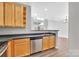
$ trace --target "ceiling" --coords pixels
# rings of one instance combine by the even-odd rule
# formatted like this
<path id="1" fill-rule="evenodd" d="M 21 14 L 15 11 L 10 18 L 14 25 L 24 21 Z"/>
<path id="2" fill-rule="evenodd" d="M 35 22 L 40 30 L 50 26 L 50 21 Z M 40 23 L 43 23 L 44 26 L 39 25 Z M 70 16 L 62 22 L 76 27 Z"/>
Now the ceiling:
<path id="1" fill-rule="evenodd" d="M 31 3 L 26 3 L 29 4 L 31 7 L 31 13 L 32 17 L 36 17 L 43 18 L 50 20 L 54 20 L 58 21 L 63 20 L 67 17 L 65 16 L 68 16 L 68 3 L 66 2 L 29 2 Z"/>

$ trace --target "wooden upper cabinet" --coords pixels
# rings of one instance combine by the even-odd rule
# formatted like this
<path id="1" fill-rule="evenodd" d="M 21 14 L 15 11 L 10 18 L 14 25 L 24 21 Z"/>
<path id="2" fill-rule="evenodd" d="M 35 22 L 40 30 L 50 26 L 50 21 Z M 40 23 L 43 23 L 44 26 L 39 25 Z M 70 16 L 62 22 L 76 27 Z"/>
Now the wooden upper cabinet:
<path id="1" fill-rule="evenodd" d="M 22 14 L 21 9 L 21 5 L 17 4 L 15 4 L 15 23 L 16 27 L 21 27 L 21 23 L 22 15 L 21 17 Z"/>
<path id="2" fill-rule="evenodd" d="M 8 2 L 10 3 L 5 3 L 5 26 L 14 27 L 15 25 L 14 12 L 14 3 L 12 3 Z"/>
<path id="3" fill-rule="evenodd" d="M 26 27 L 26 7 L 24 5 L 16 4 L 15 7 L 15 18 L 16 22 L 15 20 L 16 26 L 17 27 Z"/>
<path id="4" fill-rule="evenodd" d="M 4 3 L 1 3 L 0 1 L 0 27 L 3 27 L 4 25 Z"/>
<path id="5" fill-rule="evenodd" d="M 26 25 L 26 6 L 21 4 L 14 3 L 8 2 L 4 2 L 2 3 L 1 1 L 0 6 L 0 27 L 24 27 L 25 29 Z"/>

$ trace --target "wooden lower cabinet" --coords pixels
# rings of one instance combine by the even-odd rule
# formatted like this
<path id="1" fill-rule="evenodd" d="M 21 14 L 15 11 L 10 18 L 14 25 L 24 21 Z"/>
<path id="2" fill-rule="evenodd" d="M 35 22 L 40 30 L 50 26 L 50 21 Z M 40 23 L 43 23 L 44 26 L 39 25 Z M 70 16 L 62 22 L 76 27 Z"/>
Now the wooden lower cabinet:
<path id="1" fill-rule="evenodd" d="M 48 45 L 49 43 L 48 42 L 49 38 L 47 37 L 43 37 L 43 44 L 42 42 L 43 46 L 43 50 L 47 50 L 49 46 Z"/>
<path id="2" fill-rule="evenodd" d="M 14 56 L 24 56 L 28 55 L 27 50 L 26 51 L 27 47 L 26 45 L 28 44 L 24 43 L 19 43 L 21 44 L 15 44 L 14 49 Z"/>
<path id="3" fill-rule="evenodd" d="M 24 39 L 18 39 L 14 40 L 11 42 L 9 42 L 8 49 L 8 56 L 10 56 L 13 57 L 11 56 L 16 57 L 25 56 L 30 55 L 30 39 L 28 38 Z"/>
<path id="4" fill-rule="evenodd" d="M 30 38 L 23 38 L 21 39 L 17 39 L 9 41 L 8 43 L 7 56 L 10 57 L 16 57 L 27 56 L 31 54 L 31 43 Z M 42 50 L 45 50 L 55 47 L 56 43 L 56 37 L 53 35 L 49 36 L 47 36 L 43 37 L 42 46 Z"/>
<path id="5" fill-rule="evenodd" d="M 13 40 L 12 40 L 8 42 L 7 54 L 7 57 L 12 57 L 13 55 L 13 51 L 14 53 L 13 48 L 14 50 L 13 44 Z"/>
<path id="6" fill-rule="evenodd" d="M 51 48 L 55 47 L 56 43 L 56 37 L 54 36 L 50 36 L 49 39 L 49 48 Z"/>
<path id="7" fill-rule="evenodd" d="M 53 36 L 49 36 L 43 37 L 43 50 L 45 50 L 55 47 L 55 39 L 56 41 L 55 36 L 51 35 Z"/>

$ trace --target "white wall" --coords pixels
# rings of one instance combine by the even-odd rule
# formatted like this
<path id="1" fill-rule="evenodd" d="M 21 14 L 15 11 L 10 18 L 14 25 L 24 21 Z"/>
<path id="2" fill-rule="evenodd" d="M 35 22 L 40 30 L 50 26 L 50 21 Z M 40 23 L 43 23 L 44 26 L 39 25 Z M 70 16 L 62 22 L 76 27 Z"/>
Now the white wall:
<path id="1" fill-rule="evenodd" d="M 58 35 L 59 37 L 63 37 L 68 38 L 68 23 L 64 23 L 64 21 L 57 21 L 51 20 L 53 21 L 48 21 L 48 29 L 57 30 L 59 30 Z"/>
<path id="2" fill-rule="evenodd" d="M 64 23 L 65 17 L 68 16 L 68 3 L 66 2 L 41 2 L 39 3 L 35 2 L 33 3 L 32 1 L 31 6 L 31 13 L 33 17 L 35 13 L 36 15 L 37 13 L 37 17 L 41 17 L 49 19 L 48 20 L 48 30 L 60 30 L 58 34 L 59 34 L 59 37 L 64 37 L 68 38 L 68 23 Z M 46 12 L 45 13 L 44 8 L 48 8 L 48 11 Z"/>
<path id="3" fill-rule="evenodd" d="M 67 16 L 69 14 L 67 13 L 68 12 L 68 3 L 67 2 L 31 2 L 30 4 L 31 4 L 31 12 L 33 13 L 31 15 L 34 16 L 35 14 L 37 14 L 37 17 L 41 17 L 41 18 L 48 18 L 49 20 L 54 20 L 54 18 L 59 18 L 59 19 L 57 19 L 58 21 L 61 20 L 65 18 L 65 16 Z M 45 11 L 45 8 L 49 9 L 47 11 Z M 56 20 L 56 19 L 55 20 Z"/>

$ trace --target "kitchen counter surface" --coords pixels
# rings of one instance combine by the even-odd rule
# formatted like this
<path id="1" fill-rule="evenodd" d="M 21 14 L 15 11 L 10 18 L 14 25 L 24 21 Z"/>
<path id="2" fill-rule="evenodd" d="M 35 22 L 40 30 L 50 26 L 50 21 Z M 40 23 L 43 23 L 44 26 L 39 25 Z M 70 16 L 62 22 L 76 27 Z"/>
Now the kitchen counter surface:
<path id="1" fill-rule="evenodd" d="M 40 37 L 52 35 L 55 35 L 55 33 L 47 34 L 43 33 L 39 34 L 41 33 L 37 34 L 25 34 L 13 35 L 5 35 L 1 37 L 0 38 L 0 42 L 3 41 L 7 41 L 18 38 L 27 38 L 36 37 Z"/>
<path id="2" fill-rule="evenodd" d="M 26 33 L 14 34 L 8 34 L 0 35 L 0 42 L 7 41 L 18 38 L 26 38 L 30 37 L 28 38 L 35 37 L 41 37 L 51 35 L 55 35 L 57 34 L 49 31 L 45 32 L 41 33 L 43 32 L 39 33 L 39 32 L 34 33 L 36 32 Z"/>
<path id="3" fill-rule="evenodd" d="M 2 36 L 10 36 L 13 35 L 11 36 L 16 35 L 14 36 L 19 35 L 25 35 L 36 34 L 49 33 L 58 32 L 60 30 L 33 30 L 29 32 L 24 33 L 26 32 L 22 33 L 6 33 L 0 34 L 0 38 Z"/>

